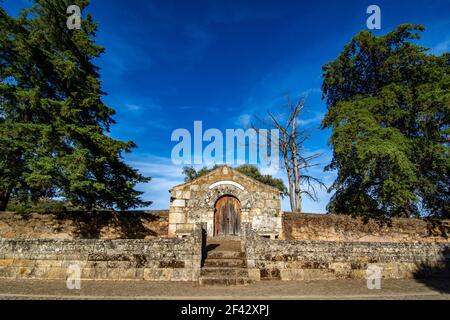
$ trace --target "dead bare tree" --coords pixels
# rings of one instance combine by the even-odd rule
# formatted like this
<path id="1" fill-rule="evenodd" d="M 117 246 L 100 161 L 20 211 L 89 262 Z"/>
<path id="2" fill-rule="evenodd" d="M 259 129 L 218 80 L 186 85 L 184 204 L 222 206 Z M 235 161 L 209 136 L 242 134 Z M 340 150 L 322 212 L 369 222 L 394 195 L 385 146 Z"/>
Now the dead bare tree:
<path id="1" fill-rule="evenodd" d="M 317 202 L 316 186 L 325 187 L 321 180 L 308 174 L 309 170 L 314 167 L 321 164 L 313 162 L 322 155 L 319 152 L 308 156 L 305 151 L 304 144 L 310 137 L 306 130 L 300 130 L 299 119 L 305 104 L 305 99 L 301 98 L 296 103 L 288 99 L 288 116 L 276 115 L 271 112 L 267 112 L 268 120 L 264 120 L 257 118 L 257 123 L 277 129 L 278 129 L 280 134 L 278 143 L 278 147 L 283 160 L 283 167 L 286 173 L 288 181 L 288 188 L 291 210 L 296 213 L 300 213 L 302 209 L 302 199 L 304 195 Z M 261 133 L 262 128 L 252 125 L 254 129 Z M 271 136 L 265 137 L 272 143 Z"/>

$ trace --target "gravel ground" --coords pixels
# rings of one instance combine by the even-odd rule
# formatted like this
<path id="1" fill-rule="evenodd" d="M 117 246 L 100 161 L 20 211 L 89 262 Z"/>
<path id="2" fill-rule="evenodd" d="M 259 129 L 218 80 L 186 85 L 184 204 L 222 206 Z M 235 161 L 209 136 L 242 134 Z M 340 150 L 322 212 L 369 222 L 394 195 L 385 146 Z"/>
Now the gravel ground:
<path id="1" fill-rule="evenodd" d="M 286 300 L 319 299 L 429 299 L 450 300 L 450 280 L 436 280 L 424 282 L 413 280 L 383 280 L 380 290 L 368 290 L 365 280 L 299 281 L 261 281 L 251 285 L 234 287 L 202 286 L 192 282 L 161 282 L 139 281 L 82 281 L 80 290 L 68 290 L 65 281 L 55 280 L 14 280 L 0 279 L 0 299 L 190 299 L 197 300 L 220 299 L 232 299 L 239 300 L 250 299 L 254 300 L 261 299 L 281 299 Z"/>

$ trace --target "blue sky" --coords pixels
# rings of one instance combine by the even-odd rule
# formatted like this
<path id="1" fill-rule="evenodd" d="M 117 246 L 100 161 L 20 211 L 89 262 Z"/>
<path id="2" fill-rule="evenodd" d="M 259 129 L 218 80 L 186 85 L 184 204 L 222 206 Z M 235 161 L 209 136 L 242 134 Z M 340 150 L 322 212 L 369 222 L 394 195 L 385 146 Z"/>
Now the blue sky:
<path id="1" fill-rule="evenodd" d="M 331 150 L 327 143 L 330 132 L 318 129 L 326 109 L 321 97 L 321 66 L 337 57 L 346 43 L 359 31 L 366 28 L 366 8 L 373 3 L 381 7 L 383 28 L 375 34 L 387 33 L 401 23 L 415 23 L 425 25 L 427 29 L 419 43 L 430 48 L 433 53 L 440 54 L 450 50 L 450 0 L 411 1 L 395 0 L 388 1 L 370 0 L 289 1 L 285 0 L 271 1 L 252 0 L 244 1 L 206 0 L 202 1 L 92 0 L 87 10 L 99 24 L 97 42 L 106 48 L 106 53 L 95 62 L 101 67 L 103 88 L 108 94 L 103 100 L 118 112 L 114 119 L 119 123 L 112 128 L 111 136 L 119 139 L 135 141 L 140 147 L 125 158 L 127 162 L 153 178 L 152 182 L 139 186 L 146 200 L 152 200 L 154 209 L 169 208 L 169 188 L 183 181 L 181 166 L 175 166 L 170 159 L 172 149 L 176 143 L 170 141 L 172 130 L 184 127 L 192 132 L 194 120 L 202 120 L 204 129 L 217 128 L 224 132 L 228 128 L 243 128 L 252 117 L 282 107 L 286 94 L 292 97 L 307 94 L 306 111 L 302 116 L 303 124 L 311 133 L 311 138 L 306 145 L 307 152 L 322 152 L 321 165 L 312 172 L 330 186 L 336 174 L 322 171 L 331 158 Z M 305 200 L 303 206 L 305 212 L 324 213 L 330 196 L 323 189 L 319 194 L 319 203 Z M 3 7 L 13 14 L 30 5 L 28 0 L 4 0 Z M 288 203 L 284 200 L 283 207 L 288 210 Z M 284 179 L 283 172 L 276 175 Z"/>

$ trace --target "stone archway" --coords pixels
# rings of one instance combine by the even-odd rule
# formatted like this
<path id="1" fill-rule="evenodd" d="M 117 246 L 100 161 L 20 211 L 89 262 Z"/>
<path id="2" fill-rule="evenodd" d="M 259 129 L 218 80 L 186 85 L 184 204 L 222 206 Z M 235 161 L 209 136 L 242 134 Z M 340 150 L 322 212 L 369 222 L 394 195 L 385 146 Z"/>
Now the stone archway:
<path id="1" fill-rule="evenodd" d="M 231 195 L 224 195 L 219 198 L 216 202 L 214 208 L 214 236 L 236 236 L 240 235 L 241 215 L 241 205 L 239 200 L 235 197 Z"/>

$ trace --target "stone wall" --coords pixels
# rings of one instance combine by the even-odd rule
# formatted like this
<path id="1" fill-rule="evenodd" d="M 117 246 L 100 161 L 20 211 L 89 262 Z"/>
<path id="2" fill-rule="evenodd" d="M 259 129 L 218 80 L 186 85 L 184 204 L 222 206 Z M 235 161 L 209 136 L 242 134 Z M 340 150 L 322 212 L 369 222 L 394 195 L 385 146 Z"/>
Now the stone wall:
<path id="1" fill-rule="evenodd" d="M 202 253 L 202 230 L 200 225 L 196 225 L 191 235 L 181 239 L 123 240 L 74 240 L 12 239 L 0 239 L 0 278 L 25 279 L 66 279 L 68 275 L 68 266 L 76 265 L 81 268 L 81 279 L 99 280 L 104 279 L 127 280 L 159 280 L 182 281 L 197 281 L 199 276 Z"/>
<path id="2" fill-rule="evenodd" d="M 239 200 L 241 207 L 241 223 L 251 223 L 254 229 L 261 234 L 279 234 L 281 230 L 281 199 L 279 190 L 255 180 L 227 166 L 223 166 L 199 178 L 192 181 L 175 187 L 170 190 L 171 197 L 169 223 L 169 234 L 180 234 L 179 228 L 183 228 L 183 224 L 188 223 L 207 223 L 207 236 L 213 236 L 214 220 L 214 210 L 216 202 L 219 198 L 225 195 L 233 196 Z"/>
<path id="3" fill-rule="evenodd" d="M 0 238 L 17 239 L 150 239 L 168 237 L 168 210 L 146 211 L 110 212 L 108 211 L 95 213 L 77 212 L 69 212 L 58 214 L 46 214 L 40 213 L 22 214 L 11 212 L 0 212 Z"/>
<path id="4" fill-rule="evenodd" d="M 376 242 L 450 242 L 450 222 L 445 221 L 440 225 L 433 225 L 429 222 L 419 219 L 395 218 L 388 224 L 370 220 L 366 222 L 359 218 L 352 218 L 351 216 L 343 215 L 307 214 L 294 214 L 285 212 L 282 216 L 283 231 L 282 238 L 288 240 L 306 240 L 329 241 Z"/>
<path id="5" fill-rule="evenodd" d="M 428 275 L 432 273 L 450 276 L 450 244 L 440 243 L 388 243 L 366 242 L 348 242 L 285 240 L 270 240 L 259 236 L 251 230 L 250 226 L 246 225 L 242 234 L 243 244 L 246 253 L 249 270 L 255 279 L 255 271 L 261 279 L 302 280 L 317 280 L 351 278 L 359 278 L 364 279 L 366 275 L 366 270 L 369 265 L 375 265 L 382 268 L 382 277 L 399 279 L 420 276 L 424 274 Z"/>

